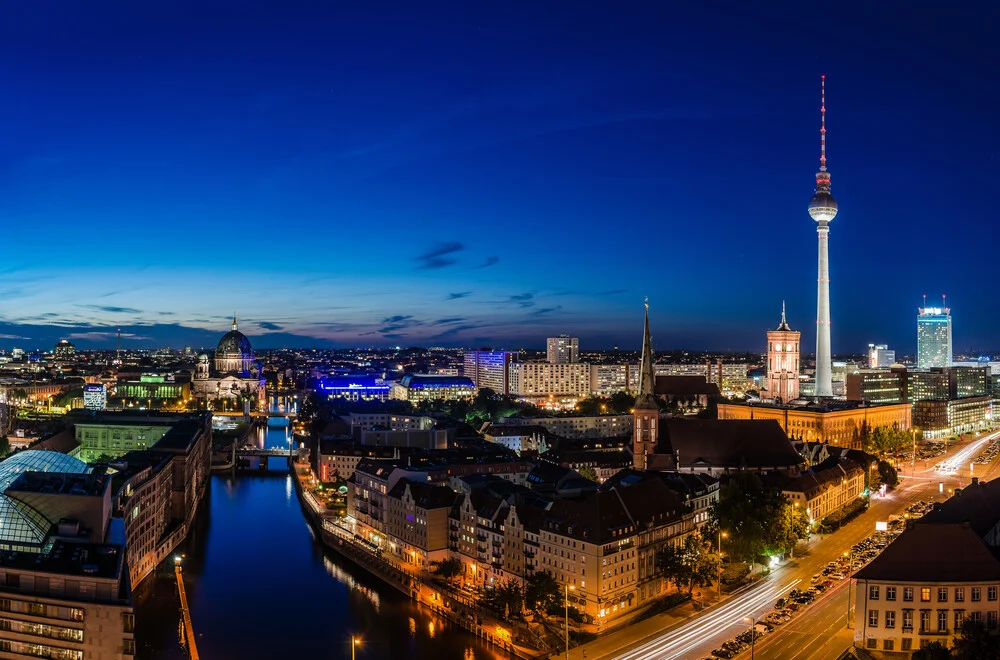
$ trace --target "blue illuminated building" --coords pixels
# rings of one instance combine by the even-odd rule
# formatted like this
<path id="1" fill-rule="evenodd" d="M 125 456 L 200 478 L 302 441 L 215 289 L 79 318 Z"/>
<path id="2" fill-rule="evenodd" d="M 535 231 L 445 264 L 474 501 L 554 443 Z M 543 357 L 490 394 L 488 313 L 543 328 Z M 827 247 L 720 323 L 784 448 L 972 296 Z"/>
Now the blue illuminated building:
<path id="1" fill-rule="evenodd" d="M 331 376 L 321 379 L 318 388 L 329 396 L 341 398 L 353 401 L 384 401 L 389 398 L 390 390 L 390 384 L 381 377 L 366 375 L 356 376 Z"/>

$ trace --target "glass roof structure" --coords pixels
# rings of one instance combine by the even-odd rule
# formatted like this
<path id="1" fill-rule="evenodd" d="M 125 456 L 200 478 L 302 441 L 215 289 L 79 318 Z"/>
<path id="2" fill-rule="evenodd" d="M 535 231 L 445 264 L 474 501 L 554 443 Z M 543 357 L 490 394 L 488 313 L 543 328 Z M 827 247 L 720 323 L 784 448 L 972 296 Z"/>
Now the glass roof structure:
<path id="1" fill-rule="evenodd" d="M 3 494 L 20 475 L 28 471 L 41 472 L 84 474 L 89 471 L 88 465 L 78 459 L 58 452 L 31 450 L 16 453 L 0 462 L 0 549 L 18 550 L 38 552 L 44 543 L 53 524 L 42 514 L 30 506 Z"/>

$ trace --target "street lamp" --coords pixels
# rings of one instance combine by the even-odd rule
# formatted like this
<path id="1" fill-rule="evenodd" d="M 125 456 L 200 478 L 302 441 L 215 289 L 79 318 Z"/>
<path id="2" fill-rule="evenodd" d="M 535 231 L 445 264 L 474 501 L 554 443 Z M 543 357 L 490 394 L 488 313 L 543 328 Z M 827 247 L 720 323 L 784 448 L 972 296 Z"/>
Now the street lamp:
<path id="1" fill-rule="evenodd" d="M 751 660 L 753 660 L 754 656 L 755 645 L 756 631 L 755 629 L 756 623 L 755 619 L 752 615 L 744 617 L 744 622 L 748 622 L 750 624 L 751 642 Z"/>
<path id="2" fill-rule="evenodd" d="M 569 637 L 568 614 L 568 595 L 570 590 L 574 590 L 576 588 L 567 583 L 565 586 L 565 595 L 564 599 L 565 611 L 565 639 L 566 649 L 565 654 L 566 660 L 569 660 Z"/>
<path id="3" fill-rule="evenodd" d="M 351 654 L 352 660 L 355 660 L 355 648 L 361 645 L 361 639 L 356 637 L 352 635 L 351 638 Z"/>
<path id="4" fill-rule="evenodd" d="M 728 537 L 727 533 L 722 531 L 720 527 L 718 535 L 718 560 L 719 558 L 718 567 L 718 599 L 721 603 L 722 588 L 721 583 L 722 563 L 721 542 L 722 538 L 726 538 Z"/>

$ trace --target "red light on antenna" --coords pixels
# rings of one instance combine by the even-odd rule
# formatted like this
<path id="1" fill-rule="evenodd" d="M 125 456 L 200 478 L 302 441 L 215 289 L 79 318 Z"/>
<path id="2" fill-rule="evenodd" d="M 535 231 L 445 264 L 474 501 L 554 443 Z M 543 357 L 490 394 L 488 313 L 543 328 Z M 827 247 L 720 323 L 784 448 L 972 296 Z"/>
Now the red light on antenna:
<path id="1" fill-rule="evenodd" d="M 824 80 L 825 80 L 825 75 L 821 75 L 821 79 Z"/>

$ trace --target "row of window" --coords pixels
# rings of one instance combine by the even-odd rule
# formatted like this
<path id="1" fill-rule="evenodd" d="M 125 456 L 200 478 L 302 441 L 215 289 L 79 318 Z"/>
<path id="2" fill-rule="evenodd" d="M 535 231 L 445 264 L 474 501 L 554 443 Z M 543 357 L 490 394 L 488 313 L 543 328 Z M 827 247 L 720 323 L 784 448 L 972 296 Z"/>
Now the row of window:
<path id="1" fill-rule="evenodd" d="M 967 616 L 965 610 L 957 609 L 953 611 L 953 630 L 957 631 L 961 629 L 962 622 L 968 619 L 978 622 L 982 621 L 982 612 L 974 611 Z M 949 609 L 938 609 L 936 619 L 936 633 L 948 633 Z M 919 633 L 925 633 L 931 632 L 932 610 L 919 610 Z M 913 610 L 907 609 L 902 611 L 902 630 L 907 631 L 913 630 Z M 887 629 L 895 629 L 897 621 L 896 611 L 890 610 L 884 612 L 883 626 Z M 878 610 L 868 610 L 868 628 L 879 628 L 880 619 Z M 987 614 L 987 627 L 992 630 L 998 629 L 998 613 L 990 610 Z"/>
<path id="2" fill-rule="evenodd" d="M 937 603 L 948 602 L 949 592 L 949 587 L 938 587 L 936 589 Z M 902 587 L 902 601 L 911 603 L 914 599 L 914 587 Z M 982 587 L 970 587 L 970 601 L 979 603 L 982 599 Z M 877 585 L 869 585 L 869 600 L 876 601 L 880 599 L 881 587 Z M 932 587 L 921 587 L 920 592 L 920 602 L 931 602 L 932 592 Z M 954 587 L 954 602 L 965 602 L 966 587 Z M 885 601 L 895 601 L 897 596 L 897 587 L 887 586 L 885 590 Z M 998 601 L 998 586 L 988 586 L 987 591 L 987 601 Z"/>
<path id="3" fill-rule="evenodd" d="M 82 608 L 62 608 L 58 606 L 35 602 L 20 601 L 3 598 L 0 602 L 0 611 L 9 612 L 22 612 L 34 616 L 62 619 L 80 622 L 84 621 L 85 613 Z"/>

